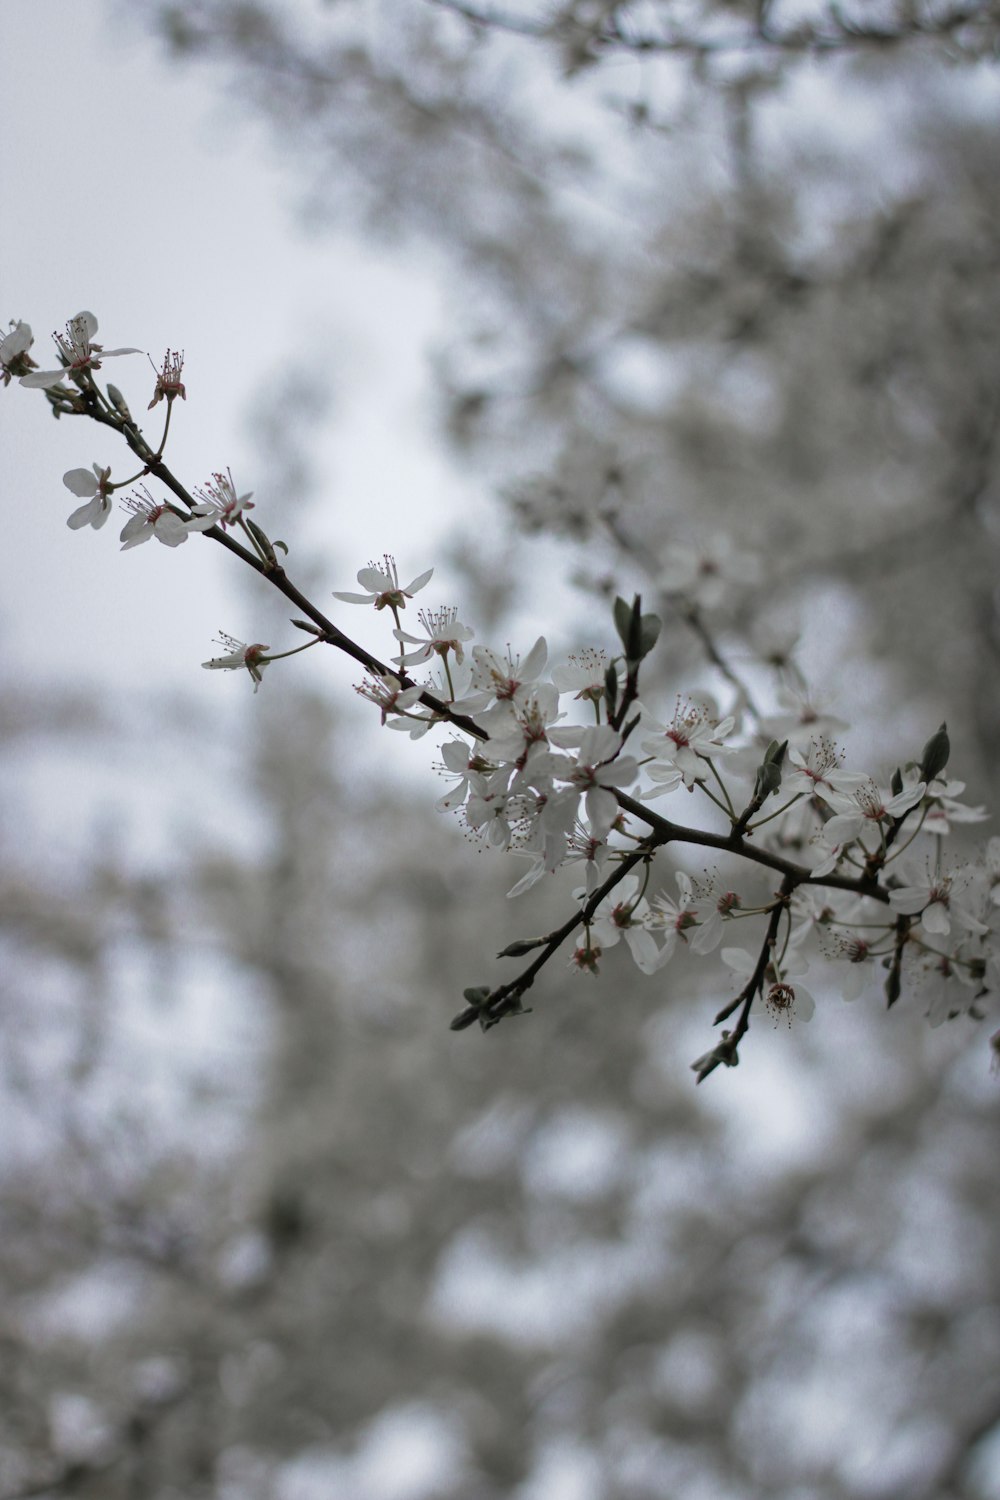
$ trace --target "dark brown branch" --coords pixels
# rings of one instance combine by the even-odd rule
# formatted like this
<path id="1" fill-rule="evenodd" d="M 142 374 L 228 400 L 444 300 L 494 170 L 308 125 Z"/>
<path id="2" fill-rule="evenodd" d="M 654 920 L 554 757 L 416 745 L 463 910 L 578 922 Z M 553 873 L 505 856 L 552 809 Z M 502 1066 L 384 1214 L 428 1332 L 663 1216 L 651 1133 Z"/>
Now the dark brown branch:
<path id="1" fill-rule="evenodd" d="M 732 1066 L 738 1062 L 738 1045 L 749 1029 L 749 1018 L 755 998 L 762 993 L 766 974 L 776 945 L 778 926 L 795 887 L 794 878 L 786 876 L 771 911 L 766 931 L 751 978 L 733 1001 L 721 1009 L 715 1018 L 714 1024 L 719 1024 L 730 1016 L 738 1007 L 742 1007 L 736 1026 L 731 1033 L 724 1033 L 723 1041 L 713 1052 L 702 1059 L 697 1071 L 697 1082 L 700 1083 L 721 1064 Z"/>

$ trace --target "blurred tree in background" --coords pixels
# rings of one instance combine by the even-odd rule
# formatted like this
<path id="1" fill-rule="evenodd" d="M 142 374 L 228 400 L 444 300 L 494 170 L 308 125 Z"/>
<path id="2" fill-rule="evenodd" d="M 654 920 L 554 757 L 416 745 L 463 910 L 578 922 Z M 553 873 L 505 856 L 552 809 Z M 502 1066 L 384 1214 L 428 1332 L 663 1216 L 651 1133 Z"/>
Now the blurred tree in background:
<path id="1" fill-rule="evenodd" d="M 359 773 L 343 705 L 297 693 L 290 675 L 259 695 L 237 732 L 189 722 L 180 705 L 161 704 L 163 765 L 183 765 L 192 739 L 227 747 L 198 771 L 222 801 L 252 788 L 255 826 L 243 844 L 178 822 L 171 860 L 143 860 L 92 828 L 78 869 L 40 856 L 23 806 L 3 808 L 4 1112 L 9 1122 L 0 1224 L 0 1497 L 76 1494 L 88 1500 L 612 1500 L 1000 1496 L 998 1105 L 973 1026 L 928 1030 L 870 995 L 849 1009 L 828 993 L 811 1027 L 755 1034 L 744 1066 L 694 1091 L 687 1061 L 704 1046 L 705 976 L 678 964 L 651 983 L 612 953 L 601 988 L 551 972 L 534 1014 L 481 1037 L 446 1032 L 456 996 L 511 933 L 510 870 L 478 856 L 419 798 Z M 996 793 L 997 242 L 995 7 L 572 4 L 477 13 L 451 4 L 201 3 L 147 6 L 148 19 L 182 59 L 211 61 L 246 106 L 269 114 L 302 173 L 313 218 L 387 234 L 440 263 L 453 320 L 436 365 L 442 431 L 474 473 L 488 472 L 522 539 L 498 560 L 461 541 L 480 621 L 526 586 L 537 627 L 589 641 L 595 599 L 639 584 L 668 610 L 659 689 L 672 693 L 703 671 L 706 640 L 766 662 L 799 630 L 804 661 L 877 753 L 912 753 L 946 716 L 977 799 Z M 3 722 L 12 758 L 70 736 L 95 761 L 139 732 L 120 706 L 102 723 L 75 701 L 20 702 L 8 691 Z M 306 492 L 310 422 L 305 381 L 265 435 L 273 487 Z M 545 567 L 579 580 L 579 612 L 563 623 L 545 617 Z"/>

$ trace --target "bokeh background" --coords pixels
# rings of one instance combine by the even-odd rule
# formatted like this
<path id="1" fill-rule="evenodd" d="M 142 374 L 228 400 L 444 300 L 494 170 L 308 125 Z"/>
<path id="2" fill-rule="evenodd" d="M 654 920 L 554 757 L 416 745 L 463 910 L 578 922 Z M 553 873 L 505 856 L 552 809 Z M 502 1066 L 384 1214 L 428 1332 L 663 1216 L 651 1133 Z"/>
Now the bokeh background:
<path id="1" fill-rule="evenodd" d="M 919 985 L 888 1015 L 877 989 L 849 1008 L 822 978 L 809 1027 L 753 1026 L 739 1069 L 692 1084 L 727 977 L 679 960 L 649 982 L 616 951 L 595 983 L 550 965 L 531 1014 L 484 1035 L 447 1031 L 465 985 L 491 981 L 499 946 L 558 920 L 569 886 L 507 902 L 512 863 L 480 851 L 435 809 L 434 747 L 380 731 L 350 664 L 319 650 L 271 668 L 257 696 L 244 676 L 200 672 L 217 630 L 286 647 L 300 639 L 263 588 L 205 542 L 119 554 L 114 531 L 69 533 L 65 469 L 126 458 L 16 384 L 0 398 L 4 583 L 0 601 L 0 1498 L 77 1495 L 89 1500 L 870 1500 L 991 1500 L 1000 1495 L 998 1100 L 981 1021 L 927 1028 Z M 147 0 L 5 6 L 0 314 L 32 322 L 42 359 L 48 330 L 90 307 L 109 346 L 186 349 L 188 401 L 175 409 L 168 459 L 189 486 L 228 466 L 320 606 L 386 549 L 494 644 L 612 645 L 608 598 L 638 590 L 665 615 L 647 696 L 732 688 L 705 655 L 706 632 L 765 702 L 780 708 L 767 659 L 789 643 L 854 765 L 884 775 L 946 718 L 972 803 L 997 799 L 1000 215 L 998 14 L 993 4 L 562 3 L 479 10 L 440 0 Z M 136 355 L 106 370 L 141 409 L 153 375 Z M 330 604 L 367 645 L 386 654 L 383 621 Z"/>

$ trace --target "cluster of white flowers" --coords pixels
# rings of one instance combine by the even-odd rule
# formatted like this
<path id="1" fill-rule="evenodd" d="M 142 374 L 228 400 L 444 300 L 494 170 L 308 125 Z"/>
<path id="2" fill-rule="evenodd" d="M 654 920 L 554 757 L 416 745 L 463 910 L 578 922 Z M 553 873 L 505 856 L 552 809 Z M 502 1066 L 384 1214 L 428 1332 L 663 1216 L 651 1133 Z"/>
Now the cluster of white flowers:
<path id="1" fill-rule="evenodd" d="M 583 865 L 583 884 L 573 890 L 573 917 L 555 935 L 512 943 L 507 956 L 542 950 L 518 982 L 466 992 L 472 1014 L 486 1026 L 516 1007 L 536 970 L 570 934 L 577 934 L 571 966 L 593 975 L 620 938 L 643 973 L 658 972 L 684 949 L 699 958 L 719 950 L 737 993 L 716 1019 L 741 1011 L 734 1031 L 695 1065 L 701 1078 L 721 1062 L 732 1066 L 755 998 L 779 1021 L 808 1021 L 816 1002 L 803 980 L 818 960 L 839 963 L 846 1000 L 881 979 L 890 1005 L 914 983 L 933 1024 L 958 1014 L 984 1015 L 1000 988 L 1000 838 L 993 838 L 971 863 L 944 857 L 952 827 L 985 819 L 985 809 L 963 803 L 964 784 L 945 775 L 951 750 L 943 724 L 918 758 L 882 780 L 845 767 L 832 735 L 848 727 L 813 701 L 784 637 L 764 653 L 781 674 L 775 713 L 762 716 L 731 672 L 732 701 L 724 708 L 707 696 L 680 697 L 666 720 L 639 698 L 639 670 L 660 632 L 658 618 L 619 598 L 613 612 L 620 650 L 586 647 L 550 669 L 543 636 L 522 656 L 480 644 L 452 605 L 416 611 L 420 634 L 403 629 L 401 614 L 434 575 L 428 568 L 404 586 L 389 554 L 356 574 L 362 592 L 336 592 L 338 601 L 391 613 L 397 652 L 388 671 L 309 605 L 308 643 L 280 653 L 221 634 L 225 653 L 202 664 L 209 669 L 247 670 L 257 691 L 265 665 L 326 640 L 371 665 L 358 693 L 378 706 L 382 723 L 418 739 L 437 726 L 449 726 L 438 769 L 450 783 L 437 806 L 461 817 L 471 836 L 528 861 L 509 894 L 517 897 L 563 867 Z M 185 397 L 182 354 L 167 350 L 149 407 L 166 400 L 166 428 L 155 453 L 142 437 L 116 387 L 102 394 L 93 377 L 105 359 L 138 351 L 95 344 L 97 319 L 82 311 L 55 337 L 61 368 L 40 371 L 30 356 L 31 328 L 18 321 L 0 341 L 0 380 L 42 389 L 58 410 L 94 415 L 120 432 L 142 464 L 139 473 L 116 485 L 109 466 L 71 469 L 63 483 L 83 503 L 68 518 L 72 530 L 105 525 L 114 491 L 152 474 L 171 494 L 159 500 L 143 485 L 126 497 L 122 551 L 153 538 L 174 549 L 195 532 L 239 530 L 253 552 L 241 554 L 280 584 L 273 544 L 250 517 L 251 495 L 239 494 L 228 469 L 189 494 L 166 470 L 162 456 L 174 400 Z M 659 581 L 664 595 L 686 599 L 693 619 L 716 602 L 741 567 L 723 546 L 707 554 L 676 548 Z M 743 861 L 739 877 L 672 870 L 666 889 L 654 882 L 659 853 L 667 844 L 706 848 Z M 698 796 L 716 830 L 682 825 L 659 812 L 659 798 Z M 738 921 L 746 944 L 721 945 Z"/>
<path id="2" fill-rule="evenodd" d="M 839 960 L 847 970 L 842 993 L 850 999 L 904 962 L 907 978 L 917 981 L 932 1022 L 982 1006 L 1000 987 L 995 933 L 1000 929 L 1000 839 L 992 840 L 978 862 L 944 871 L 942 849 L 952 824 L 982 820 L 986 811 L 959 801 L 964 785 L 943 775 L 949 752 L 943 725 L 921 758 L 883 790 L 869 774 L 847 770 L 828 732 L 847 726 L 812 706 L 803 689 L 783 692 L 785 713 L 764 722 L 785 735 L 755 806 L 762 750 L 740 706 L 725 714 L 710 698 L 679 700 L 667 722 L 639 702 L 627 735 L 609 721 L 608 655 L 589 647 L 546 675 L 547 645 L 541 637 L 523 658 L 479 644 L 465 652 L 472 631 L 457 621 L 457 610 L 423 614 L 428 643 L 396 659 L 401 668 L 439 657 L 448 668 L 447 703 L 470 718 L 479 733 L 445 741 L 440 769 L 451 784 L 437 805 L 462 816 L 468 828 L 486 843 L 526 857 L 530 865 L 509 893 L 517 897 L 560 867 L 584 861 L 587 882 L 574 893 L 586 914 L 571 964 L 582 972 L 598 973 L 603 955 L 621 939 L 645 974 L 660 970 L 681 948 L 701 957 L 718 949 L 728 925 L 756 921 L 755 939 L 780 906 L 782 915 L 763 959 L 744 946 L 723 947 L 720 954 L 741 993 L 755 987 L 774 1018 L 805 1022 L 815 1011 L 814 997 L 802 980 L 816 961 L 804 952 L 813 934 L 820 960 Z M 652 853 L 590 907 L 609 866 L 634 859 L 642 838 L 641 804 L 681 791 L 701 791 L 737 825 L 741 807 L 755 807 L 740 833 L 761 829 L 747 858 L 767 849 L 795 865 L 794 893 L 786 900 L 756 871 L 740 891 L 675 870 L 676 895 L 651 887 Z M 360 690 L 380 704 L 384 723 L 423 734 L 440 716 L 420 704 L 419 691 L 388 678 Z M 396 575 L 388 559 L 386 572 L 358 574 L 373 592 L 352 602 L 378 603 Z M 567 723 L 566 701 L 595 715 L 590 726 Z M 631 793 L 632 809 L 623 809 L 621 793 Z M 397 628 L 400 642 L 416 640 Z"/>

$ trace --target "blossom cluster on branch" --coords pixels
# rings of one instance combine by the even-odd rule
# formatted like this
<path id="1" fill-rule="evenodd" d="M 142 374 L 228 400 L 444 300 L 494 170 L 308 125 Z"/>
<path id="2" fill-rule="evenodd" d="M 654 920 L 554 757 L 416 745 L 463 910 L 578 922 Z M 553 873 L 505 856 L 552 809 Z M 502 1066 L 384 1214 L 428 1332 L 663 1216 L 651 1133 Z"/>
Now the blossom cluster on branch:
<path id="1" fill-rule="evenodd" d="M 418 631 L 403 628 L 404 610 L 433 577 L 429 568 L 404 586 L 389 554 L 357 572 L 361 592 L 337 591 L 337 601 L 390 614 L 395 653 L 384 663 L 352 639 L 294 585 L 278 555 L 288 549 L 249 516 L 251 495 L 239 494 L 228 469 L 190 492 L 163 460 L 174 401 L 186 398 L 182 354 L 167 350 L 148 408 L 166 402 L 164 430 L 154 449 L 118 389 L 95 379 L 105 359 L 139 351 L 98 345 L 94 314 L 81 312 L 56 336 L 58 368 L 42 371 L 31 357 L 32 329 L 18 321 L 0 342 L 0 380 L 42 390 L 55 415 L 85 415 L 122 438 L 140 468 L 121 481 L 101 462 L 67 472 L 63 484 L 84 503 L 67 518 L 71 529 L 104 527 L 114 492 L 136 486 L 123 500 L 122 551 L 154 538 L 173 549 L 198 533 L 227 548 L 296 605 L 307 642 L 283 651 L 221 635 L 225 653 L 202 664 L 209 669 L 246 670 L 258 689 L 266 665 L 323 643 L 341 649 L 366 670 L 356 691 L 379 708 L 382 724 L 418 739 L 441 725 L 448 729 L 438 769 L 450 784 L 437 806 L 459 816 L 473 836 L 522 860 L 513 898 L 569 867 L 573 884 L 566 920 L 553 931 L 512 941 L 498 958 L 531 960 L 511 980 L 469 987 L 453 1030 L 477 1023 L 484 1029 L 525 1010 L 524 999 L 545 963 L 566 946 L 573 969 L 593 976 L 621 941 L 642 973 L 656 975 L 683 949 L 700 958 L 718 952 L 729 975 L 715 1025 L 732 1020 L 716 1044 L 692 1065 L 700 1081 L 721 1065 L 735 1066 L 755 1003 L 786 1024 L 806 1022 L 815 1011 L 814 974 L 831 964 L 848 1001 L 881 984 L 890 1007 L 910 987 L 934 1025 L 963 1013 L 983 1020 L 1000 989 L 1000 837 L 964 863 L 945 854 L 952 827 L 988 816 L 962 800 L 965 784 L 949 776 L 950 746 L 945 724 L 885 779 L 847 767 L 831 735 L 841 726 L 815 712 L 799 673 L 788 672 L 777 713 L 765 719 L 730 668 L 722 672 L 733 700 L 724 708 L 704 692 L 682 697 L 667 714 L 640 696 L 641 665 L 657 645 L 661 621 L 636 598 L 614 604 L 615 649 L 589 646 L 551 668 L 544 637 L 522 655 L 481 644 L 453 606 L 416 610 Z M 662 870 L 661 852 L 673 844 L 715 852 L 725 864 L 697 879 L 684 869 Z M 650 805 L 670 796 L 705 813 L 701 823 L 678 822 Z M 685 594 L 685 580 L 661 580 L 664 594 Z M 697 599 L 691 596 L 687 613 L 706 636 Z M 990 1038 L 994 1062 L 1000 1057 L 999 1030 Z"/>

